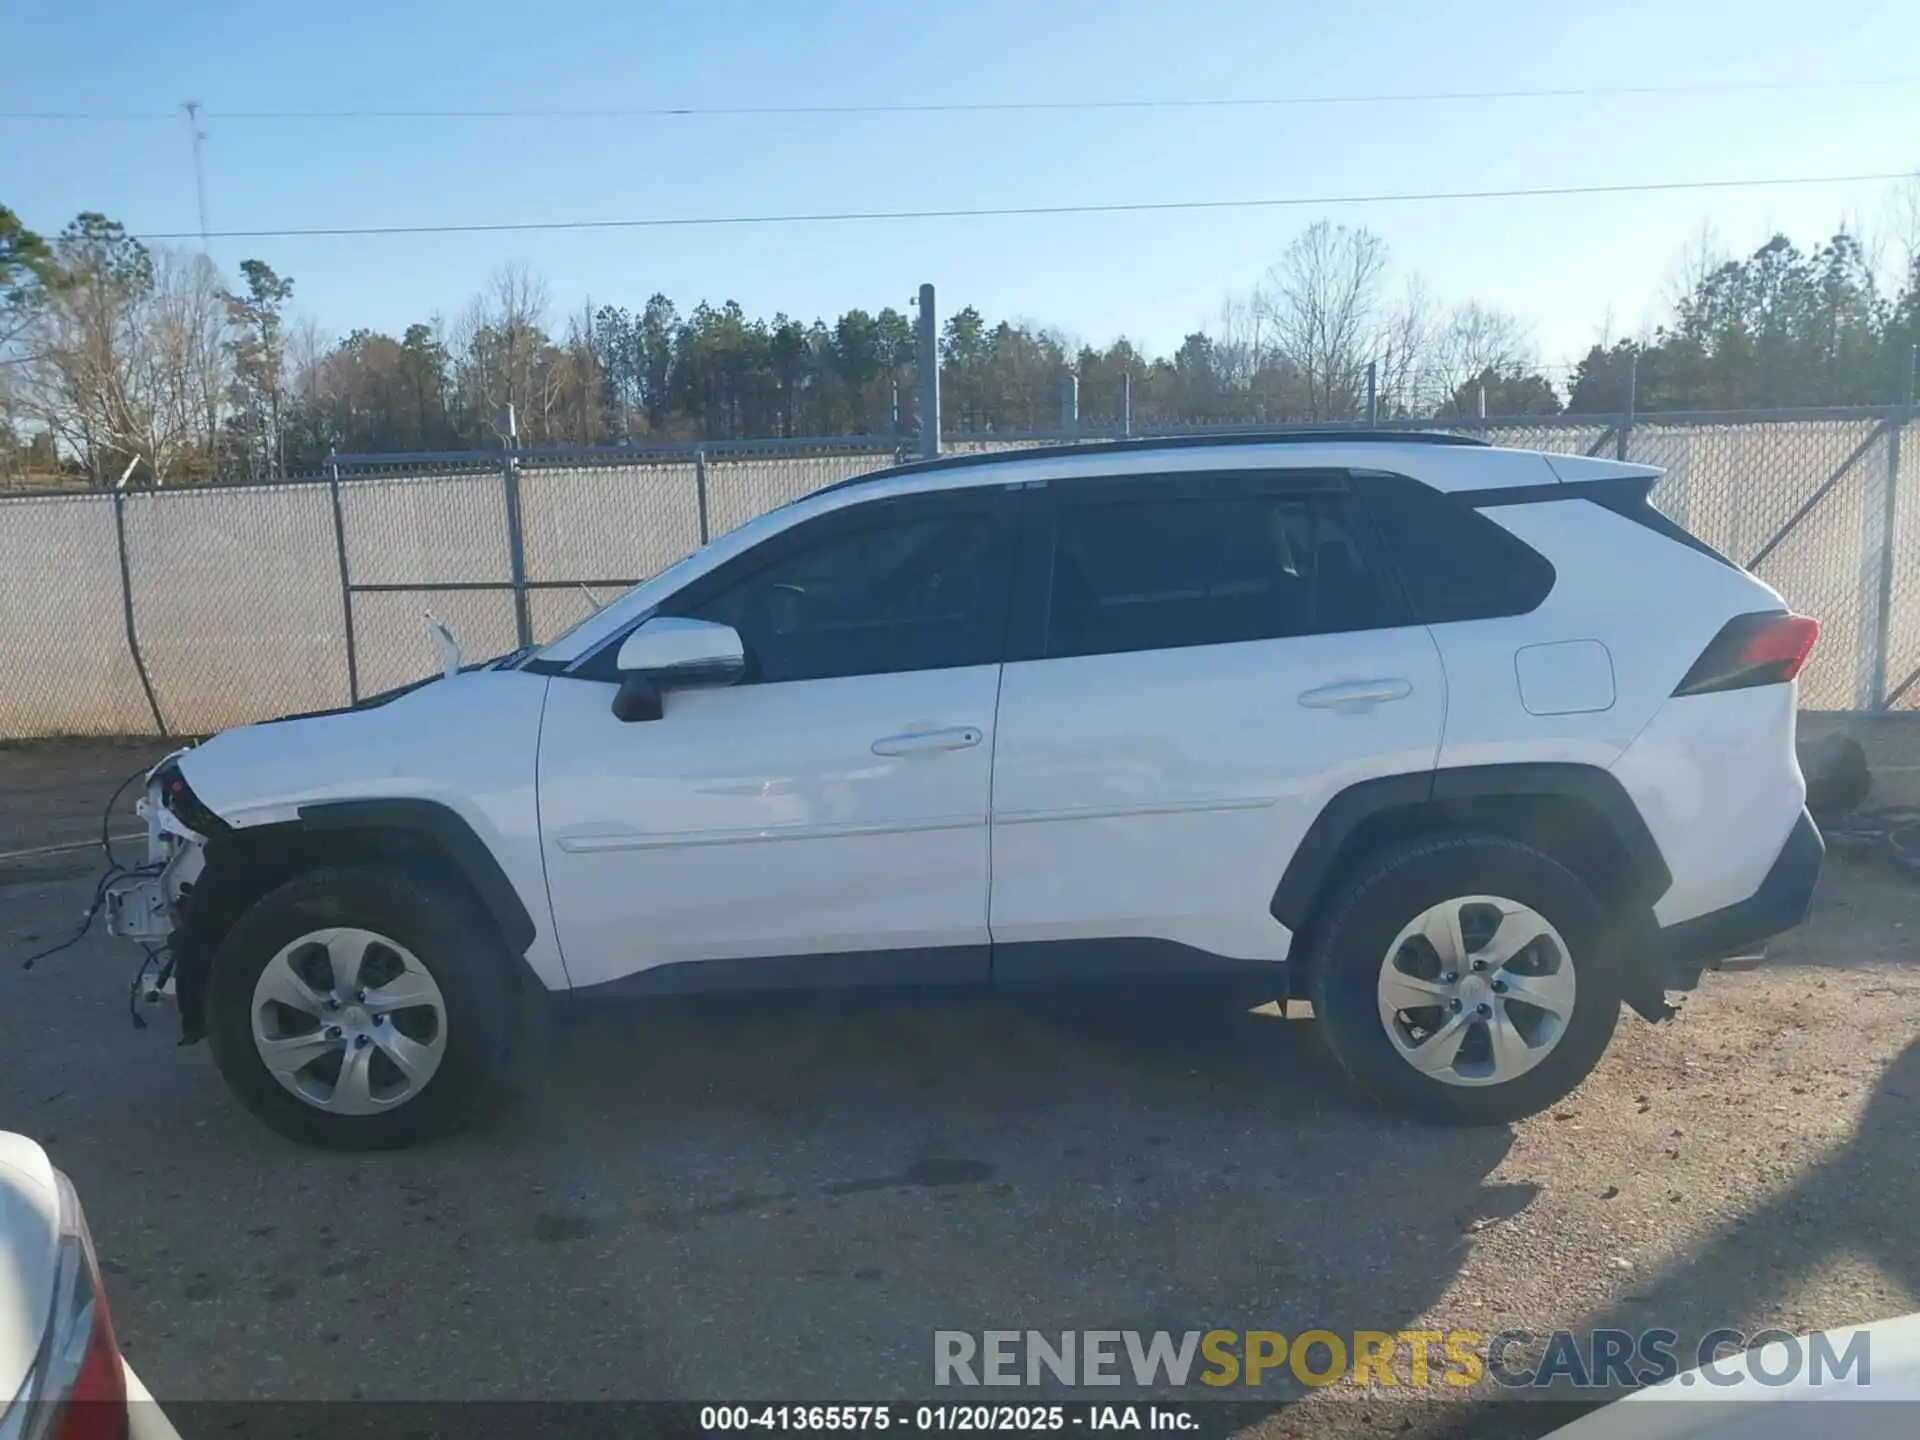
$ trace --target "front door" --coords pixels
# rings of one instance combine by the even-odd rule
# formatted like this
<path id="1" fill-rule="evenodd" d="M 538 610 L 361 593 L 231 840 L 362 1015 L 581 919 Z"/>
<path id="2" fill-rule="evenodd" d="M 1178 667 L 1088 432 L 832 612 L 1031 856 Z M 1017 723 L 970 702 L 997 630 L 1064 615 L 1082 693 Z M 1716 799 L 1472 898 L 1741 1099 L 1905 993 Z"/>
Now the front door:
<path id="1" fill-rule="evenodd" d="M 539 776 L 543 846 L 559 944 L 576 987 L 621 982 L 638 989 L 981 980 L 987 976 L 988 804 L 1011 547 L 1004 491 L 972 489 L 869 501 L 802 522 L 693 582 L 660 611 L 728 623 L 741 633 L 749 669 L 733 687 L 668 692 L 660 720 L 623 723 L 611 713 L 615 682 L 604 661 L 552 682 L 542 729 Z"/>

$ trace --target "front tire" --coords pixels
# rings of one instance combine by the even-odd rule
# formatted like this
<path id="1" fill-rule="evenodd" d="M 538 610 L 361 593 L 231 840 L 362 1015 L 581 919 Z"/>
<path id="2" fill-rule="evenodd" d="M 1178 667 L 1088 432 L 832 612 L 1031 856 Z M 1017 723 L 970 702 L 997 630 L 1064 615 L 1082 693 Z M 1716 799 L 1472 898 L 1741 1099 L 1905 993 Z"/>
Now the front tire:
<path id="1" fill-rule="evenodd" d="M 1392 1108 L 1442 1123 L 1495 1125 L 1538 1113 L 1569 1094 L 1596 1066 L 1611 1038 L 1621 1003 L 1622 982 L 1602 906 L 1569 869 L 1533 846 L 1494 835 L 1459 834 L 1411 840 L 1369 860 L 1333 900 L 1312 956 L 1312 998 L 1322 1035 L 1338 1062 L 1361 1090 Z"/>
<path id="2" fill-rule="evenodd" d="M 359 1150 L 396 1148 L 455 1128 L 503 1075 L 511 1016 L 510 958 L 493 927 L 464 889 L 433 874 L 396 865 L 352 865 L 317 869 L 285 883 L 258 900 L 226 935 L 213 960 L 207 994 L 207 1030 L 216 1064 L 232 1089 L 252 1113 L 289 1138 L 318 1147 Z"/>

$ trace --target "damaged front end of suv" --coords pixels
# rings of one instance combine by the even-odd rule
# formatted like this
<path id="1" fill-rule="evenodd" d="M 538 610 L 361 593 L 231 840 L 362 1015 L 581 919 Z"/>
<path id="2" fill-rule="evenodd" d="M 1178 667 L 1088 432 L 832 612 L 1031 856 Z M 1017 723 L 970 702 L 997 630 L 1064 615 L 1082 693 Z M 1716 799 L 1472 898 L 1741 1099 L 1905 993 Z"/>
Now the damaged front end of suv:
<path id="1" fill-rule="evenodd" d="M 164 952 L 164 960 L 149 982 L 145 969 L 135 989 L 148 984 L 145 999 L 154 1000 L 175 989 L 183 1018 L 183 1044 L 200 1038 L 198 994 L 188 995 L 177 982 L 185 975 L 203 975 L 205 966 L 180 967 L 181 939 L 195 891 L 206 871 L 208 845 L 228 837 L 231 828 L 195 796 L 178 763 L 185 750 L 170 754 L 146 774 L 145 792 L 135 805 L 136 812 L 146 823 L 146 862 L 106 884 L 103 892 L 104 918 L 109 934 Z"/>

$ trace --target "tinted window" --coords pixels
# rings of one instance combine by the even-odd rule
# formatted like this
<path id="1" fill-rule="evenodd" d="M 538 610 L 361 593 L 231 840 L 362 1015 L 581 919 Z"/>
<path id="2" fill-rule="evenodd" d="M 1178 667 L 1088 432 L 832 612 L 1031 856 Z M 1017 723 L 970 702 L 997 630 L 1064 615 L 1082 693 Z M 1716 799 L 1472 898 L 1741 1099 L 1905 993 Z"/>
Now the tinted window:
<path id="1" fill-rule="evenodd" d="M 1335 499 L 1254 495 L 1062 505 L 1057 514 L 1046 654 L 1061 656 L 1206 645 L 1369 628 L 1384 621 L 1377 585 Z"/>
<path id="2" fill-rule="evenodd" d="M 1536 608 L 1552 588 L 1555 573 L 1547 560 L 1487 516 L 1412 479 L 1387 475 L 1357 475 L 1355 481 L 1382 542 L 1401 579 L 1416 617 L 1426 624 L 1521 614 Z"/>
<path id="3" fill-rule="evenodd" d="M 731 625 L 740 633 L 749 658 L 748 680 L 775 682 L 928 669 L 998 662 L 1006 576 L 999 567 L 996 525 L 988 515 L 978 513 L 899 518 L 854 530 L 838 526 L 814 543 L 801 545 L 712 595 L 674 612 Z"/>

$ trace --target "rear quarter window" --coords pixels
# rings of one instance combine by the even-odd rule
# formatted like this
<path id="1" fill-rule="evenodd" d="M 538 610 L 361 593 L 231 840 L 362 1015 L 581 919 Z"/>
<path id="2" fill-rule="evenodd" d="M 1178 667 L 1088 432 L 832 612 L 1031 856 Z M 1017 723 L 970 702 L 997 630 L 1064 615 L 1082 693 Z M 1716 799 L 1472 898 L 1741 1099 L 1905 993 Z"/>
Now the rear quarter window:
<path id="1" fill-rule="evenodd" d="M 1420 482 L 1398 475 L 1355 473 L 1354 484 L 1419 622 L 1431 624 L 1524 614 L 1540 606 L 1553 587 L 1556 572 L 1546 558 L 1479 511 Z"/>

